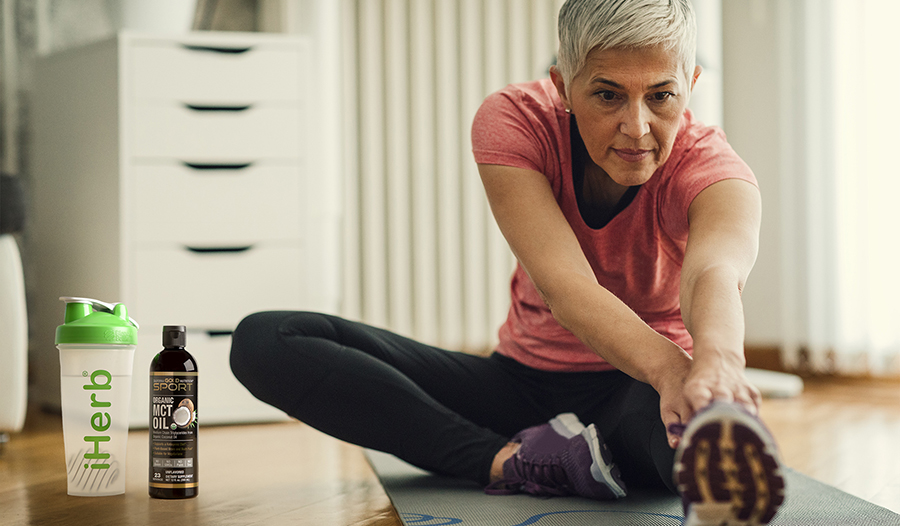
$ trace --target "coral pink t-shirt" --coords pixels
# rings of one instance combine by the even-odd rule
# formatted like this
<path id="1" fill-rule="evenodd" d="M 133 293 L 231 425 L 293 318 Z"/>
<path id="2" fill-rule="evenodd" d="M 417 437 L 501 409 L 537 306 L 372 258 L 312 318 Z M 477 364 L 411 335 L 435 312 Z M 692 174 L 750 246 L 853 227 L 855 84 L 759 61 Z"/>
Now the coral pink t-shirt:
<path id="1" fill-rule="evenodd" d="M 680 276 L 688 234 L 688 209 L 692 201 L 703 189 L 720 180 L 735 178 L 757 184 L 752 172 L 727 143 L 724 133 L 718 128 L 705 126 L 694 119 L 689 111 L 685 112 L 669 158 L 637 192 L 632 202 L 598 230 L 586 225 L 579 211 L 573 181 L 569 118 L 551 80 L 544 80 L 509 86 L 489 96 L 476 114 L 472 129 L 473 152 L 477 163 L 502 165 L 538 171 L 547 177 L 557 202 L 572 228 L 600 284 L 619 298 L 653 329 L 691 353 L 693 344 L 681 317 L 679 298 Z M 521 265 L 517 265 L 511 280 L 511 305 L 507 319 L 500 329 L 497 352 L 530 367 L 552 371 L 590 371 L 609 370 L 614 368 L 557 322 Z"/>

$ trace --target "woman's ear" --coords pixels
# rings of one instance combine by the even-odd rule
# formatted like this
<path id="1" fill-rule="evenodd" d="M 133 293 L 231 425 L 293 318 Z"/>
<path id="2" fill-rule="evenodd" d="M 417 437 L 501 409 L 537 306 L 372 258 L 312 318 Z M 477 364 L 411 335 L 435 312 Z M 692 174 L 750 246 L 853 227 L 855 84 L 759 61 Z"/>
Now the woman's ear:
<path id="1" fill-rule="evenodd" d="M 571 112 L 571 106 L 567 96 L 565 82 L 556 65 L 549 68 L 551 80 L 556 88 L 567 112 Z"/>
<path id="2" fill-rule="evenodd" d="M 693 90 L 695 85 L 702 71 L 702 67 L 700 65 L 696 65 L 695 68 L 691 81 L 691 85 L 690 88 L 692 92 Z"/>

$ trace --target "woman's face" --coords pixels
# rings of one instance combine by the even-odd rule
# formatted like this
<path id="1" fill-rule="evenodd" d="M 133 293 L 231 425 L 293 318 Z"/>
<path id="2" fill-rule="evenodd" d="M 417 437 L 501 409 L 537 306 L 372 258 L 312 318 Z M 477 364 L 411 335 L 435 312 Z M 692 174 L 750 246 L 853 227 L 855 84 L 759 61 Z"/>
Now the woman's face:
<path id="1" fill-rule="evenodd" d="M 624 186 L 640 185 L 649 180 L 652 175 L 669 157 L 691 91 L 701 69 L 696 67 L 689 85 L 675 51 L 654 47 L 601 50 L 595 49 L 588 54 L 584 68 L 573 78 L 567 95 L 562 77 L 553 69 L 552 78 L 566 106 L 577 119 L 578 128 L 591 159 L 617 183 Z"/>

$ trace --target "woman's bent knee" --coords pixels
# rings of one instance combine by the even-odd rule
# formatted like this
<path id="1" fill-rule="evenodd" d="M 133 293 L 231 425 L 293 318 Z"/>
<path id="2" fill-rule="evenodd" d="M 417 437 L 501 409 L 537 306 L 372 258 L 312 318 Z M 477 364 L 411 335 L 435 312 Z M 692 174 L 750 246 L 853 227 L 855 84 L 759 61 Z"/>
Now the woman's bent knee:
<path id="1" fill-rule="evenodd" d="M 323 370 L 331 366 L 331 361 L 323 350 L 329 347 L 327 338 L 322 336 L 323 329 L 327 334 L 330 324 L 326 316 L 319 313 L 287 311 L 272 311 L 252 314 L 242 320 L 233 332 L 230 359 L 230 366 L 235 377 L 257 398 L 289 413 L 298 409 L 297 402 L 307 397 L 310 389 L 319 384 L 323 376 Z"/>
<path id="2" fill-rule="evenodd" d="M 231 369 L 236 378 L 248 388 L 253 379 L 265 373 L 266 364 L 277 343 L 279 320 L 283 319 L 284 313 L 268 312 L 260 312 L 245 317 L 239 324 L 233 333 L 230 360 Z"/>
<path id="3" fill-rule="evenodd" d="M 328 316 L 319 313 L 298 311 L 268 311 L 250 314 L 240 322 L 233 333 L 230 360 L 231 369 L 236 378 L 253 392 L 253 385 L 264 382 L 273 375 L 278 376 L 285 372 L 285 366 L 301 361 L 308 362 L 300 356 L 311 351 L 311 346 L 299 343 L 300 339 L 310 336 L 327 339 L 334 331 Z"/>

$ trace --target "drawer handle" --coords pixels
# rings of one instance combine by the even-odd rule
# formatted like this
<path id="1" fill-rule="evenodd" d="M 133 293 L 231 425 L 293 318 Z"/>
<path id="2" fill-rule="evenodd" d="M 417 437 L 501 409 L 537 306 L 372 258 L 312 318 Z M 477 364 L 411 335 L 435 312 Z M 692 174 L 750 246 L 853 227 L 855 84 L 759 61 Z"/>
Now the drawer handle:
<path id="1" fill-rule="evenodd" d="M 201 163 L 182 161 L 183 165 L 194 170 L 204 171 L 205 170 L 240 170 L 245 169 L 251 166 L 254 162 L 238 163 Z"/>
<path id="2" fill-rule="evenodd" d="M 230 330 L 207 330 L 206 333 L 210 338 L 225 337 L 231 337 L 234 331 Z"/>
<path id="3" fill-rule="evenodd" d="M 182 47 L 188 50 L 192 51 L 209 52 L 227 54 L 241 54 L 251 50 L 253 46 L 243 47 L 230 47 L 212 46 L 196 45 L 182 44 Z"/>
<path id="4" fill-rule="evenodd" d="M 249 245 L 245 246 L 221 247 L 201 247 L 185 246 L 186 249 L 194 253 L 201 254 L 233 253 L 241 253 L 246 252 L 253 248 L 253 245 Z"/>
<path id="5" fill-rule="evenodd" d="M 205 112 L 239 112 L 248 110 L 253 106 L 249 104 L 245 105 L 202 105 L 185 103 L 184 106 L 192 111 Z"/>

